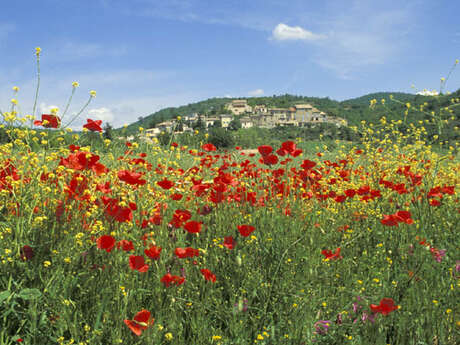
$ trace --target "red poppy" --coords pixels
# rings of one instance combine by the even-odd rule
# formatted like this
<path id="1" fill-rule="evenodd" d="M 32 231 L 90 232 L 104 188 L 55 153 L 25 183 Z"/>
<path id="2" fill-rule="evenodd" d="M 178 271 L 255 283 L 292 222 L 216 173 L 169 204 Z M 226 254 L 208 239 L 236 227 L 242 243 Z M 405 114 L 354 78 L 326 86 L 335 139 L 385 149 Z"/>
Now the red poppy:
<path id="1" fill-rule="evenodd" d="M 97 120 L 87 119 L 87 122 L 83 127 L 91 131 L 95 131 L 102 132 L 102 129 L 100 125 L 102 124 L 102 120 Z"/>
<path id="2" fill-rule="evenodd" d="M 302 155 L 303 150 L 301 149 L 295 149 L 295 150 L 290 153 L 290 154 L 292 157 L 296 157 L 300 155 L 301 153 Z"/>
<path id="3" fill-rule="evenodd" d="M 175 249 L 175 255 L 179 258 L 191 258 L 196 256 L 197 258 L 199 255 L 199 250 L 191 247 L 183 248 L 178 247 L 178 248 Z"/>
<path id="4" fill-rule="evenodd" d="M 147 272 L 147 271 L 149 268 L 150 267 L 146 264 L 143 256 L 140 256 L 130 255 L 129 260 L 129 265 L 132 270 L 136 270 L 142 273 Z"/>
<path id="5" fill-rule="evenodd" d="M 212 151 L 216 151 L 218 149 L 211 143 L 206 143 L 208 144 L 204 144 L 202 147 L 203 150 L 208 152 Z"/>
<path id="6" fill-rule="evenodd" d="M 394 215 L 383 215 L 384 218 L 381 220 L 381 224 L 388 226 L 396 226 L 398 225 L 398 221 L 395 217 Z"/>
<path id="7" fill-rule="evenodd" d="M 133 320 L 124 320 L 124 322 L 130 329 L 135 335 L 139 336 L 143 333 L 141 332 L 145 330 L 154 323 L 154 318 L 151 318 L 151 313 L 144 309 L 142 310 L 136 314 Z"/>
<path id="8" fill-rule="evenodd" d="M 380 313 L 383 315 L 387 315 L 391 312 L 398 309 L 398 306 L 394 304 L 394 301 L 390 298 L 384 298 L 380 301 L 379 305 L 370 304 L 370 308 L 373 313 Z"/>
<path id="9" fill-rule="evenodd" d="M 235 242 L 232 236 L 226 236 L 228 237 L 224 237 L 224 241 L 223 246 L 231 250 L 234 248 L 235 244 Z"/>
<path id="10" fill-rule="evenodd" d="M 281 148 L 289 153 L 291 153 L 297 149 L 296 146 L 296 144 L 292 141 L 286 141 L 282 143 Z"/>
<path id="11" fill-rule="evenodd" d="M 201 269 L 200 271 L 204 277 L 206 279 L 204 280 L 210 281 L 214 283 L 216 280 L 216 276 L 208 269 Z"/>
<path id="12" fill-rule="evenodd" d="M 162 277 L 160 281 L 165 284 L 166 287 L 169 287 L 170 284 L 180 285 L 184 283 L 185 282 L 185 278 L 180 276 L 172 275 L 169 272 Z"/>
<path id="13" fill-rule="evenodd" d="M 254 230 L 255 232 L 255 227 L 251 225 L 239 225 L 237 226 L 239 233 L 244 237 L 248 237 Z"/>
<path id="14" fill-rule="evenodd" d="M 134 172 L 126 170 L 122 170 L 117 173 L 119 179 L 124 182 L 131 185 L 142 185 L 146 184 L 147 181 L 145 179 L 141 179 L 142 175 L 141 173 Z"/>
<path id="15" fill-rule="evenodd" d="M 335 252 L 334 253 L 330 250 L 322 250 L 322 252 L 321 252 L 325 257 L 326 260 L 332 260 L 341 259 L 344 257 L 340 256 L 341 247 L 337 248 Z"/>
<path id="16" fill-rule="evenodd" d="M 178 193 L 174 193 L 176 194 L 171 195 L 171 199 L 175 201 L 179 201 L 180 200 L 183 198 L 183 195 Z"/>
<path id="17" fill-rule="evenodd" d="M 259 154 L 260 153 L 262 156 L 266 156 L 270 154 L 273 150 L 273 148 L 271 146 L 267 145 L 262 145 L 258 147 Z"/>
<path id="18" fill-rule="evenodd" d="M 184 226 L 184 228 L 187 232 L 192 233 L 199 233 L 201 230 L 202 223 L 197 221 L 188 221 Z"/>
<path id="19" fill-rule="evenodd" d="M 281 148 L 280 147 L 277 151 L 276 149 L 276 152 L 278 155 L 283 157 L 284 156 L 289 153 L 285 150 Z"/>
<path id="20" fill-rule="evenodd" d="M 316 166 L 316 163 L 307 159 L 306 161 L 305 159 L 301 165 L 302 168 L 306 170 L 312 169 L 312 168 Z"/>
<path id="21" fill-rule="evenodd" d="M 396 212 L 395 217 L 399 220 L 397 221 L 403 222 L 407 224 L 413 224 L 413 219 L 411 219 L 411 213 L 408 211 L 401 210 L 401 211 Z"/>
<path id="22" fill-rule="evenodd" d="M 134 250 L 134 247 L 132 241 L 124 240 L 122 240 L 117 243 L 117 249 L 121 249 L 120 248 L 124 251 L 130 251 Z"/>
<path id="23" fill-rule="evenodd" d="M 145 255 L 152 259 L 159 259 L 162 249 L 161 247 L 153 246 L 152 245 L 149 249 L 145 249 L 144 251 Z"/>
<path id="24" fill-rule="evenodd" d="M 114 237 L 110 235 L 103 235 L 96 240 L 98 249 L 106 250 L 107 252 L 111 252 L 115 245 L 116 241 Z"/>
<path id="25" fill-rule="evenodd" d="M 30 260 L 34 257 L 34 253 L 33 248 L 27 245 L 25 245 L 21 248 L 20 255 L 21 259 L 24 261 Z"/>
<path id="26" fill-rule="evenodd" d="M 278 161 L 278 157 L 276 155 L 270 154 L 268 155 L 264 155 L 262 158 L 262 163 L 269 165 L 273 165 L 277 163 Z"/>
<path id="27" fill-rule="evenodd" d="M 46 128 L 57 128 L 59 127 L 61 122 L 59 117 L 55 115 L 47 114 L 43 114 L 41 115 L 42 119 L 41 121 L 38 120 L 34 121 L 34 125 L 38 126 L 42 126 Z M 43 123 L 46 121 L 47 121 L 47 123 Z"/>
<path id="28" fill-rule="evenodd" d="M 166 190 L 168 190 L 174 186 L 174 182 L 170 181 L 165 178 L 166 179 L 160 180 L 162 181 L 157 181 L 157 185 L 158 185 L 162 188 Z"/>
<path id="29" fill-rule="evenodd" d="M 181 210 L 179 209 L 175 211 L 173 215 L 173 218 L 170 224 L 172 224 L 174 227 L 179 228 L 183 225 L 182 224 L 189 220 L 191 217 L 191 212 L 187 210 Z"/>

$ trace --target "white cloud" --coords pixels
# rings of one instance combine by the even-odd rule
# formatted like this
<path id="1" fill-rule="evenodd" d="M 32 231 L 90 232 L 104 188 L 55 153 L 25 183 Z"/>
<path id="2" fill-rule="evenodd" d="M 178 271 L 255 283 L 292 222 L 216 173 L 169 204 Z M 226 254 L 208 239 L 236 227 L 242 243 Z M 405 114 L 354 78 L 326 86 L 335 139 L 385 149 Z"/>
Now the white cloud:
<path id="1" fill-rule="evenodd" d="M 61 111 L 63 111 L 63 109 L 60 109 L 59 106 L 55 105 L 49 105 L 43 102 L 39 104 L 39 113 L 37 114 L 36 115 L 37 118 L 41 118 L 41 114 L 49 114 L 51 113 L 51 109 L 56 108 L 57 108 Z"/>
<path id="2" fill-rule="evenodd" d="M 294 26 L 292 27 L 282 23 L 279 23 L 273 30 L 271 39 L 282 41 L 285 40 L 298 40 L 311 41 L 318 40 L 326 38 L 326 35 L 315 34 L 299 26 Z"/>
<path id="3" fill-rule="evenodd" d="M 438 91 L 436 90 L 432 90 L 432 91 L 425 89 L 422 91 L 420 91 L 415 94 L 419 95 L 430 96 L 435 96 L 439 95 Z"/>
<path id="4" fill-rule="evenodd" d="M 101 108 L 97 108 L 91 109 L 88 111 L 88 115 L 87 117 L 92 119 L 95 120 L 101 120 L 105 123 L 108 122 L 112 122 L 114 119 L 114 115 L 110 108 L 102 107 Z"/>
<path id="5" fill-rule="evenodd" d="M 249 91 L 248 94 L 250 96 L 260 96 L 264 95 L 264 90 L 262 89 L 254 89 L 256 90 Z"/>

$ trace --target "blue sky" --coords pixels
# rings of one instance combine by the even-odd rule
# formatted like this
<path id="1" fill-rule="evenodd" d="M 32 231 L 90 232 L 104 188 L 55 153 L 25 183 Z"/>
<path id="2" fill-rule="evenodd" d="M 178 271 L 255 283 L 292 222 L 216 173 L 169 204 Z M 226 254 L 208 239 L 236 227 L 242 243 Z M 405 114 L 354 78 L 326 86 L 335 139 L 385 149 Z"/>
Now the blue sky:
<path id="1" fill-rule="evenodd" d="M 97 90 L 97 96 L 82 117 L 81 124 L 88 117 L 109 121 L 117 127 L 165 107 L 182 105 L 213 97 L 245 97 L 286 93 L 343 100 L 378 91 L 415 92 L 411 85 L 418 90 L 439 88 L 440 78 L 445 77 L 456 59 L 460 58 L 460 26 L 458 22 L 460 2 L 449 0 L 368 1 L 244 0 L 48 0 L 32 1 L 0 1 L 0 109 L 6 109 L 12 96 L 12 86 L 20 87 L 18 97 L 23 113 L 30 113 L 36 80 L 34 47 L 42 47 L 41 63 L 42 81 L 39 101 L 40 111 L 45 112 L 53 105 L 63 109 L 71 90 L 73 80 L 80 83 L 70 111 L 76 112 L 86 100 L 90 90 Z M 446 89 L 452 91 L 460 88 L 460 71 L 456 68 L 448 81 Z"/>

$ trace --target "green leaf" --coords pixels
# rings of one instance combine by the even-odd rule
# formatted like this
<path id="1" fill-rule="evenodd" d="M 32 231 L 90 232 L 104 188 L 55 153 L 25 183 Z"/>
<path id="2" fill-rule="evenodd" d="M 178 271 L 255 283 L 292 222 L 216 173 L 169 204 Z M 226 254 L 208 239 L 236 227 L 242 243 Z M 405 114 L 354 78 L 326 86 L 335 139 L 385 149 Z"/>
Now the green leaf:
<path id="1" fill-rule="evenodd" d="M 0 304 L 11 296 L 11 292 L 7 290 L 0 292 Z"/>
<path id="2" fill-rule="evenodd" d="M 41 297 L 41 293 L 38 289 L 32 288 L 28 288 L 21 290 L 17 296 L 25 300 L 30 300 L 35 299 Z"/>

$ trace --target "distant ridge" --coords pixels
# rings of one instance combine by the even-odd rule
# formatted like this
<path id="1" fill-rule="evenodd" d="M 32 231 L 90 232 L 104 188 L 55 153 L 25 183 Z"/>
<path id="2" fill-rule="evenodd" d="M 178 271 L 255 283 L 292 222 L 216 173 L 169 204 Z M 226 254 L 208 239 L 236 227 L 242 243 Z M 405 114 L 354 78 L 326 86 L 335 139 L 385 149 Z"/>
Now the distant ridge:
<path id="1" fill-rule="evenodd" d="M 247 99 L 251 106 L 263 104 L 269 107 L 289 107 L 301 103 L 308 103 L 331 116 L 345 118 L 351 126 L 363 120 L 375 122 L 383 116 L 392 119 L 402 118 L 406 103 L 411 103 L 414 108 L 419 109 L 420 105 L 424 104 L 424 110 L 437 111 L 442 107 L 451 104 L 451 99 L 460 97 L 460 89 L 449 95 L 441 95 L 437 97 L 398 92 L 382 92 L 372 93 L 339 102 L 328 97 L 320 98 L 286 94 L 266 97 L 253 97 L 213 98 L 177 107 L 169 107 L 140 118 L 135 122 L 128 125 L 127 134 L 137 133 L 139 127 L 150 128 L 161 122 L 180 116 L 184 116 L 196 113 L 207 115 L 212 115 L 228 113 L 224 105 L 236 99 Z M 385 99 L 385 107 L 381 106 L 370 109 L 369 104 L 372 99 L 377 100 L 379 106 L 382 99 Z M 411 120 L 424 118 L 424 114 L 420 113 L 410 117 Z M 460 117 L 460 106 L 454 108 L 454 116 Z M 397 102 L 390 101 L 390 95 L 392 95 Z"/>

